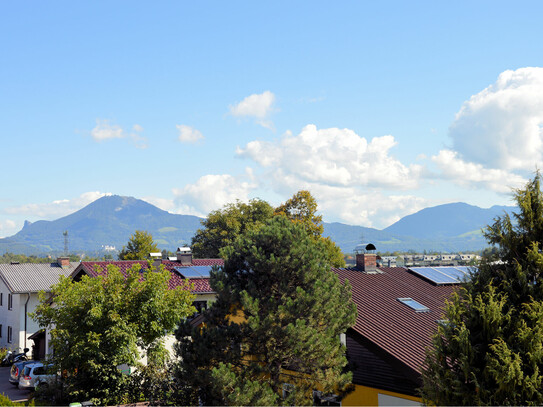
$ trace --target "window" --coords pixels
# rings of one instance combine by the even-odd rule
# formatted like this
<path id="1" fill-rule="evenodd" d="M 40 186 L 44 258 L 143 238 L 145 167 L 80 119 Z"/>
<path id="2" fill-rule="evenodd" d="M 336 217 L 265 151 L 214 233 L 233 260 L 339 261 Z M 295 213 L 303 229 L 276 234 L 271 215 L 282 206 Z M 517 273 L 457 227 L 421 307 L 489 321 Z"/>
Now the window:
<path id="1" fill-rule="evenodd" d="M 341 406 L 341 402 L 338 396 L 334 394 L 325 395 L 320 391 L 313 391 L 313 405 L 316 406 Z"/>
<path id="2" fill-rule="evenodd" d="M 13 296 L 10 294 L 8 294 L 8 310 L 12 310 L 12 302 Z"/>
<path id="3" fill-rule="evenodd" d="M 3 304 L 3 293 L 0 293 L 0 306 L 4 305 Z"/>
<path id="4" fill-rule="evenodd" d="M 207 308 L 207 301 L 195 301 L 194 300 L 193 305 L 196 309 L 196 313 L 199 314 L 206 310 Z"/>
<path id="5" fill-rule="evenodd" d="M 0 324 L 0 338 L 2 338 L 2 324 Z"/>
<path id="6" fill-rule="evenodd" d="M 414 300 L 411 298 L 397 298 L 397 300 L 413 309 L 417 312 L 430 312 L 430 309 Z"/>
<path id="7" fill-rule="evenodd" d="M 8 326 L 7 331 L 7 341 L 8 343 L 12 343 L 12 327 L 10 326 Z"/>
<path id="8" fill-rule="evenodd" d="M 292 384 L 287 383 L 283 383 L 282 390 L 282 394 L 283 400 L 287 399 L 291 394 L 294 390 L 294 385 Z"/>
<path id="9" fill-rule="evenodd" d="M 46 374 L 45 367 L 41 366 L 39 366 L 34 368 L 34 375 L 44 375 Z"/>

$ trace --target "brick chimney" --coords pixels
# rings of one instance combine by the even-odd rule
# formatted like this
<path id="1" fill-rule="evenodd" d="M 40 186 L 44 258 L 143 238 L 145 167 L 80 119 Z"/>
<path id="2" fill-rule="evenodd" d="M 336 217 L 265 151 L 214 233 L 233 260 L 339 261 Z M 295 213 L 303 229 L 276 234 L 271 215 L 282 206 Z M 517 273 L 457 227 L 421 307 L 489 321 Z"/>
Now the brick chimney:
<path id="1" fill-rule="evenodd" d="M 158 268 L 162 263 L 162 253 L 160 252 L 151 252 L 150 254 L 149 252 L 149 257 L 153 262 L 153 267 Z"/>
<path id="2" fill-rule="evenodd" d="M 183 265 L 191 265 L 192 263 L 192 255 L 191 248 L 189 247 L 179 247 L 177 250 L 177 261 Z"/>
<path id="3" fill-rule="evenodd" d="M 63 268 L 69 268 L 70 266 L 70 264 L 69 257 L 58 257 L 57 260 L 58 265 Z"/>
<path id="4" fill-rule="evenodd" d="M 376 249 L 374 245 L 370 243 L 364 246 L 361 253 L 356 253 L 356 266 L 361 270 L 367 273 L 378 273 L 377 264 L 377 256 L 375 252 Z"/>

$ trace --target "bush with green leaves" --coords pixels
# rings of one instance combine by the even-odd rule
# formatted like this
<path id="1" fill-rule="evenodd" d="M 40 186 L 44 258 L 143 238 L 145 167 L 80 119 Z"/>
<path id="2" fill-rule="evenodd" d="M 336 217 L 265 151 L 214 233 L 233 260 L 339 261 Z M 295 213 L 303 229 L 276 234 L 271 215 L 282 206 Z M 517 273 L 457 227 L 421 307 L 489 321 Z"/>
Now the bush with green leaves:
<path id="1" fill-rule="evenodd" d="M 45 294 L 41 294 L 41 301 L 36 310 L 34 317 L 42 327 L 48 327 L 51 337 L 50 343 L 54 351 L 54 363 L 58 371 L 62 372 L 66 401 L 92 400 L 98 404 L 116 404 L 122 401 L 128 402 L 125 389 L 130 378 L 119 369 L 118 365 L 139 366 L 141 356 L 145 355 L 151 361 L 164 363 L 164 337 L 175 329 L 182 319 L 194 313 L 193 301 L 194 296 L 187 287 L 179 287 L 173 290 L 168 289 L 170 274 L 168 270 L 151 268 L 141 271 L 138 264 L 123 275 L 115 265 L 109 265 L 106 272 L 94 277 L 86 276 L 76 282 L 69 278 L 61 278 L 60 282 L 52 287 L 52 304 Z"/>

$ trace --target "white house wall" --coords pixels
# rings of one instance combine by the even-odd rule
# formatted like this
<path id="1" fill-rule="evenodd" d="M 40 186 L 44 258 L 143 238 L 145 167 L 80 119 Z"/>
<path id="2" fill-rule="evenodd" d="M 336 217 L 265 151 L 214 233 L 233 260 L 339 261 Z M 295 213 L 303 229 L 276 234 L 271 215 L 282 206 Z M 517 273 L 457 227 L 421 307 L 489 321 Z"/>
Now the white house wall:
<path id="1" fill-rule="evenodd" d="M 12 304 L 13 305 L 11 310 L 8 309 L 8 295 L 10 291 L 2 280 L 0 280 L 0 291 L 2 294 L 2 304 L 0 307 L 0 323 L 2 326 L 1 330 L 0 347 L 5 347 L 17 351 L 20 347 L 20 339 L 19 335 L 20 325 L 20 319 L 19 308 L 20 299 L 18 294 L 13 295 Z M 8 326 L 11 326 L 13 333 L 12 342 L 8 344 Z"/>
<path id="2" fill-rule="evenodd" d="M 26 334 L 24 330 L 25 328 L 25 310 L 24 310 L 28 295 L 24 293 L 19 295 L 20 305 L 20 322 L 19 341 L 21 349 L 25 347 L 32 349 L 32 345 L 34 344 L 34 341 L 28 339 L 28 337 L 40 330 L 40 326 L 28 314 L 26 318 L 27 325 Z M 33 313 L 39 303 L 39 297 L 37 293 L 30 293 L 30 298 L 27 305 L 27 314 Z"/>

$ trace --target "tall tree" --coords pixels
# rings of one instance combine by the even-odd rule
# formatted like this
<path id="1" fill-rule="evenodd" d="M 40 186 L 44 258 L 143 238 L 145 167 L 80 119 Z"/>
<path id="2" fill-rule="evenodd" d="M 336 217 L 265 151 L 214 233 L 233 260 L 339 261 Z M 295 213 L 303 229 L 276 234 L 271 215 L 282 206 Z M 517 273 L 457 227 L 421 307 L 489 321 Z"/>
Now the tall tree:
<path id="1" fill-rule="evenodd" d="M 496 252 L 487 252 L 478 269 L 447 305 L 445 314 L 446 322 L 438 326 L 438 330 L 433 339 L 433 348 L 428 351 L 423 378 L 422 396 L 426 403 L 440 405 L 543 405 L 543 195 L 541 191 L 541 176 L 538 172 L 534 178 L 522 189 L 516 191 L 515 198 L 519 208 L 513 219 L 506 214 L 485 230 L 486 239 L 497 247 Z"/>
<path id="2" fill-rule="evenodd" d="M 237 236 L 248 230 L 253 230 L 258 228 L 273 216 L 273 208 L 265 201 L 258 199 L 254 199 L 247 203 L 239 202 L 228 204 L 222 209 L 213 211 L 202 222 L 202 228 L 198 230 L 192 240 L 191 248 L 194 256 L 198 258 L 218 258 L 221 249 L 231 244 Z"/>
<path id="3" fill-rule="evenodd" d="M 343 370 L 346 365 L 345 348 L 340 342 L 340 337 L 355 321 L 356 309 L 351 300 L 350 284 L 340 284 L 337 275 L 330 270 L 330 258 L 323 241 L 315 239 L 312 233 L 300 224 L 294 223 L 283 216 L 275 216 L 263 226 L 255 230 L 248 230 L 220 252 L 225 258 L 224 268 L 212 273 L 211 284 L 217 293 L 217 302 L 204 314 L 206 321 L 203 327 L 193 328 L 188 322 L 182 325 L 176 335 L 178 342 L 177 352 L 181 359 L 177 375 L 181 383 L 187 383 L 184 403 L 191 404 L 200 401 L 206 404 L 257 405 L 287 404 L 292 405 L 312 404 L 312 390 L 319 389 L 326 393 L 342 394 L 349 386 L 351 375 Z M 281 397 L 284 382 L 293 385 L 284 401 Z"/>
<path id="4" fill-rule="evenodd" d="M 318 206 L 316 201 L 309 191 L 305 190 L 300 190 L 284 203 L 275 209 L 274 213 L 277 215 L 281 215 L 285 216 L 292 221 L 301 225 L 312 234 L 317 237 L 321 236 L 323 231 L 322 220 L 322 216 L 316 214 Z"/>
<path id="5" fill-rule="evenodd" d="M 119 260 L 143 260 L 148 259 L 150 253 L 154 253 L 159 252 L 158 246 L 154 243 L 152 235 L 146 231 L 142 231 L 136 230 L 134 234 L 130 238 L 127 244 L 127 246 L 123 246 L 123 248 L 119 254 Z"/>
<path id="6" fill-rule="evenodd" d="M 329 253 L 333 265 L 342 268 L 345 264 L 342 252 L 336 244 L 329 238 L 322 237 L 323 228 L 322 223 L 322 216 L 317 215 L 317 202 L 310 192 L 302 190 L 298 192 L 291 198 L 275 209 L 266 202 L 258 199 L 251 200 L 248 204 L 238 201 L 233 204 L 229 204 L 220 210 L 212 211 L 206 219 L 202 221 L 203 228 L 199 229 L 192 240 L 192 250 L 195 257 L 200 258 L 216 258 L 220 256 L 220 250 L 233 243 L 236 237 L 248 230 L 255 230 L 259 228 L 274 216 L 283 216 L 305 228 L 315 239 L 323 241 Z"/>
<path id="7" fill-rule="evenodd" d="M 189 290 L 179 287 L 173 291 L 168 289 L 170 273 L 162 268 L 156 270 L 151 268 L 141 273 L 138 265 L 128 271 L 125 277 L 115 265 L 109 265 L 107 273 L 92 277 L 84 276 L 81 281 L 75 282 L 69 278 L 61 278 L 60 282 L 51 288 L 54 304 L 49 303 L 50 297 L 43 294 L 34 315 L 40 326 L 47 327 L 51 335 L 51 345 L 54 350 L 53 362 L 64 377 L 67 393 L 67 401 L 93 399 L 96 405 L 117 404 L 122 401 L 128 379 L 119 369 L 120 364 L 138 367 L 141 349 L 151 363 L 161 365 L 165 357 L 163 338 L 174 330 L 181 320 L 195 312 L 192 303 L 194 296 Z"/>
<path id="8" fill-rule="evenodd" d="M 322 216 L 317 214 L 318 203 L 308 190 L 300 190 L 284 203 L 275 209 L 274 213 L 278 216 L 285 216 L 293 222 L 302 226 L 317 240 L 321 240 L 324 244 L 329 254 L 331 263 L 335 267 L 345 267 L 345 262 L 344 257 L 340 248 L 328 237 L 322 237 L 323 229 Z"/>

